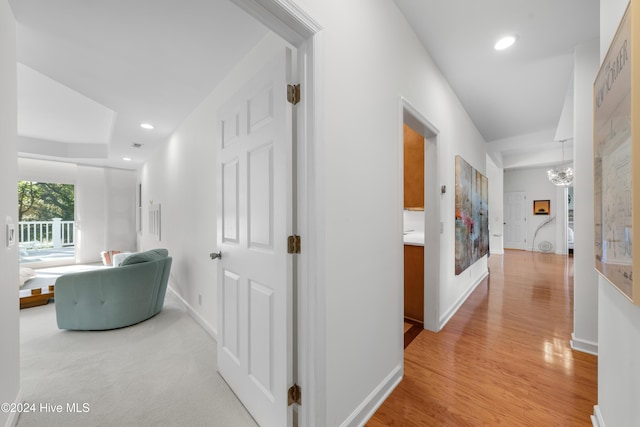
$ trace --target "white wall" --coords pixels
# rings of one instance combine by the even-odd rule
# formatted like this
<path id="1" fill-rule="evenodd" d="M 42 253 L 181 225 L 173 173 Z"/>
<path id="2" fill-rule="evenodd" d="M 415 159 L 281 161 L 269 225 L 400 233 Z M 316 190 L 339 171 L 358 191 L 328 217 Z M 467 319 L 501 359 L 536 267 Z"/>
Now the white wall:
<path id="1" fill-rule="evenodd" d="M 600 46 L 599 65 L 604 58 L 616 32 L 619 24 L 630 1 L 631 0 L 600 0 Z"/>
<path id="2" fill-rule="evenodd" d="M 563 193 L 562 188 L 556 186 L 549 181 L 547 175 L 547 168 L 540 168 L 504 171 L 504 192 L 525 192 L 526 198 L 525 212 L 527 225 L 526 240 L 526 250 L 532 251 L 532 244 L 534 251 L 539 251 L 538 244 L 543 241 L 548 241 L 552 244 L 554 253 L 563 244 L 558 239 L 557 227 L 562 227 L 566 216 L 562 212 L 563 201 L 561 197 Z M 533 200 L 550 200 L 550 215 L 533 215 Z M 540 229 L 533 243 L 533 239 L 536 228 L 551 217 L 555 217 L 554 221 Z"/>
<path id="3" fill-rule="evenodd" d="M 487 176 L 489 184 L 489 216 L 490 238 L 490 254 L 504 254 L 503 237 L 504 213 L 503 207 L 504 191 L 504 172 L 502 168 L 498 167 L 491 158 L 487 155 Z"/>
<path id="4" fill-rule="evenodd" d="M 77 165 L 72 163 L 25 158 L 18 157 L 18 180 L 25 181 L 50 182 L 61 184 L 70 184 L 75 185 L 77 178 Z"/>
<path id="5" fill-rule="evenodd" d="M 604 279 L 599 276 L 598 311 L 598 402 L 595 412 L 603 426 L 635 426 L 640 418 L 640 406 L 637 401 L 640 394 L 640 324 L 640 307 L 633 305 Z M 600 35 L 600 59 L 603 59 L 627 5 L 627 0 L 601 0 Z"/>
<path id="6" fill-rule="evenodd" d="M 598 343 L 598 409 L 604 422 L 601 426 L 636 426 L 640 417 L 640 405 L 638 405 L 638 396 L 640 396 L 640 368 L 637 363 L 640 358 L 640 308 L 631 304 L 621 293 L 610 284 L 600 278 L 599 288 Z"/>
<path id="7" fill-rule="evenodd" d="M 575 47 L 574 85 L 574 119 L 573 123 L 574 143 L 574 167 L 575 171 L 574 188 L 574 327 L 571 344 L 573 348 L 597 354 L 598 332 L 598 285 L 597 274 L 594 269 L 594 239 L 593 132 L 593 114 L 592 105 L 593 83 L 599 64 L 599 43 L 597 39 L 589 43 Z"/>
<path id="8" fill-rule="evenodd" d="M 137 172 L 129 170 L 106 168 L 104 172 L 105 203 L 106 207 L 104 214 L 105 220 L 104 236 L 105 248 L 112 250 L 131 251 L 135 250 L 137 246 L 136 217 L 136 194 Z M 82 181 L 77 184 L 82 187 Z"/>
<path id="9" fill-rule="evenodd" d="M 76 210 L 76 223 L 77 251 L 76 258 L 79 263 L 93 262 L 99 260 L 101 251 L 115 249 L 106 247 L 105 237 L 106 225 L 105 213 L 107 209 L 104 184 L 105 178 L 105 169 L 78 165 L 77 170 L 77 181 L 83 183 L 76 188 L 78 203 Z"/>
<path id="10" fill-rule="evenodd" d="M 324 220 L 319 230 L 322 265 L 317 266 L 324 272 L 324 300 L 327 317 L 325 325 L 326 357 L 325 368 L 327 419 L 320 425 L 338 425 L 357 422 L 377 397 L 375 392 L 384 391 L 403 360 L 403 351 L 394 344 L 401 342 L 402 296 L 399 290 L 398 273 L 402 269 L 400 231 L 402 226 L 400 184 L 399 97 L 403 96 L 438 129 L 440 180 L 450 190 L 442 197 L 440 219 L 445 224 L 441 241 L 440 317 L 444 321 L 476 281 L 486 273 L 486 257 L 459 276 L 455 276 L 454 261 L 455 214 L 454 209 L 455 155 L 459 154 L 476 169 L 486 174 L 484 141 L 442 75 L 394 4 L 385 0 L 308 0 L 318 13 L 318 20 L 325 29 L 322 33 L 322 77 L 324 86 L 321 160 L 319 173 L 324 194 L 324 208 L 319 215 Z"/>
<path id="11" fill-rule="evenodd" d="M 15 21 L 7 1 L 1 1 L 0 6 L 0 95 L 0 157 L 0 271 L 3 277 L 0 287 L 0 366 L 0 403 L 18 402 L 20 389 L 19 332 L 18 261 L 17 244 L 10 248 L 6 247 L 6 225 L 8 216 L 17 227 L 17 163 L 16 132 L 17 128 L 16 61 L 16 38 Z M 0 411 L 0 425 L 7 425 L 17 420 L 16 415 Z"/>
<path id="12" fill-rule="evenodd" d="M 75 185 L 75 202 L 77 231 L 76 236 L 76 260 L 79 264 L 100 261 L 100 251 L 107 250 L 134 251 L 137 245 L 135 214 L 136 201 L 135 197 L 137 173 L 135 171 L 80 165 L 36 159 L 18 158 L 18 179 L 71 184 Z"/>

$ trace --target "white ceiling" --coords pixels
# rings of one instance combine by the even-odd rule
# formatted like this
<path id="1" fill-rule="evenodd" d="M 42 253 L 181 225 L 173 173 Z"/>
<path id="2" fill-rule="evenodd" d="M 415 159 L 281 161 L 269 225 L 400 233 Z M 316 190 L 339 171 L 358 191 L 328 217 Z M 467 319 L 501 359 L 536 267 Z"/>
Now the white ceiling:
<path id="1" fill-rule="evenodd" d="M 578 45 L 597 39 L 599 35 L 599 0 L 394 0 L 445 76 L 473 121 L 487 142 L 488 151 L 500 151 L 504 168 L 549 164 L 560 161 L 560 146 L 554 139 L 567 94 L 572 95 L 573 49 Z M 494 51 L 493 46 L 499 37 L 516 33 L 519 41 L 511 48 L 504 51 Z M 570 157 L 571 143 L 566 143 L 567 157 Z"/>
<path id="2" fill-rule="evenodd" d="M 18 80 L 18 126 L 20 155 L 29 157 L 58 159 L 133 169 L 139 166 L 155 147 L 162 143 L 197 105 L 207 96 L 238 61 L 268 33 L 267 29 L 227 0 L 182 0 L 178 1 L 138 0 L 9 0 L 17 22 Z M 138 126 L 143 122 L 154 124 L 155 130 L 147 131 Z M 133 143 L 143 144 L 141 148 L 132 148 Z M 131 162 L 122 161 L 124 156 L 132 158 Z"/>
<path id="3" fill-rule="evenodd" d="M 18 50 L 19 148 L 22 156 L 59 159 L 135 169 L 214 88 L 236 63 L 267 33 L 267 29 L 227 0 L 9 0 L 17 21 Z M 560 161 L 560 146 L 554 141 L 564 102 L 571 103 L 571 83 L 574 46 L 599 37 L 599 0 L 394 0 L 444 74 L 488 144 L 488 151 L 507 168 L 556 163 Z M 501 53 L 492 49 L 498 36 L 516 33 L 520 38 L 514 47 Z M 155 124 L 154 131 L 145 131 L 138 126 L 143 122 Z M 144 144 L 141 149 L 132 148 L 132 143 Z M 568 158 L 572 147 L 568 142 L 566 149 Z M 122 160 L 125 156 L 134 159 L 130 163 Z"/>
<path id="4" fill-rule="evenodd" d="M 17 72 L 20 77 L 18 87 L 20 95 L 18 102 L 18 114 L 20 118 L 18 126 L 18 134 L 26 137 L 52 140 L 61 142 L 78 143 L 109 144 L 116 118 L 116 113 L 110 109 L 42 74 L 18 62 Z"/>

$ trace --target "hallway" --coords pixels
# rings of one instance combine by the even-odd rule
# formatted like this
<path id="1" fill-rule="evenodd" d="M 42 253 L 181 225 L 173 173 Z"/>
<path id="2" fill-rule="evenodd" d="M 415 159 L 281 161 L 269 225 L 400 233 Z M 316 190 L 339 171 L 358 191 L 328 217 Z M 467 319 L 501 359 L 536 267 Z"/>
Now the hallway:
<path id="1" fill-rule="evenodd" d="M 507 250 L 504 255 L 489 256 L 490 278 L 481 283 L 440 333 L 422 331 L 405 350 L 405 374 L 402 382 L 379 409 L 367 425 L 371 427 L 392 426 L 591 426 L 590 416 L 597 401 L 597 357 L 571 350 L 570 342 L 573 325 L 573 258 L 558 255 Z"/>

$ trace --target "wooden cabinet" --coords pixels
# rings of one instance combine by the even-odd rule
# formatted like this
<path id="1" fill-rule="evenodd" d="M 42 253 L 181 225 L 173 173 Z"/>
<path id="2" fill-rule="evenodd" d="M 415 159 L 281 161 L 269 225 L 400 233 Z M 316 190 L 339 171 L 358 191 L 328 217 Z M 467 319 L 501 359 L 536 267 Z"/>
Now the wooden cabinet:
<path id="1" fill-rule="evenodd" d="M 424 147 L 424 137 L 409 127 L 405 123 L 404 128 L 404 205 L 405 209 L 424 209 L 424 158 L 425 154 Z"/>
<path id="2" fill-rule="evenodd" d="M 412 320 L 424 322 L 424 246 L 404 245 L 404 316 Z"/>

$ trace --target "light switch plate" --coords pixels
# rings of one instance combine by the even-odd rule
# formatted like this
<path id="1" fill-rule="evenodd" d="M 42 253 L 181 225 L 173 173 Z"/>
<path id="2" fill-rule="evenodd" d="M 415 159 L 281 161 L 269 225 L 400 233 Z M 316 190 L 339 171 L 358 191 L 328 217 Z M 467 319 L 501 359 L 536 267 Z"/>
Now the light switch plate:
<path id="1" fill-rule="evenodd" d="M 6 223 L 6 246 L 7 248 L 11 248 L 15 243 L 16 239 L 16 234 L 15 225 L 9 216 L 8 218 L 7 216 Z"/>

